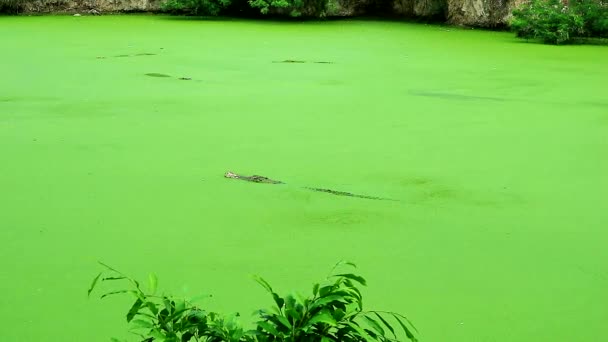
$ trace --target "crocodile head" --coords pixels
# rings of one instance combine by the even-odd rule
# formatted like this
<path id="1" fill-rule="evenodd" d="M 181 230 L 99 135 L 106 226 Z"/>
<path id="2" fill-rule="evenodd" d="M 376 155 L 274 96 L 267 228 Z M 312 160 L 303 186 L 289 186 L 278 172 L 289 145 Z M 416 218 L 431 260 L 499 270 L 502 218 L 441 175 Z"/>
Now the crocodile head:
<path id="1" fill-rule="evenodd" d="M 238 175 L 232 172 L 228 171 L 229 172 L 226 172 L 224 176 L 227 178 L 231 178 L 238 179 L 239 177 Z"/>

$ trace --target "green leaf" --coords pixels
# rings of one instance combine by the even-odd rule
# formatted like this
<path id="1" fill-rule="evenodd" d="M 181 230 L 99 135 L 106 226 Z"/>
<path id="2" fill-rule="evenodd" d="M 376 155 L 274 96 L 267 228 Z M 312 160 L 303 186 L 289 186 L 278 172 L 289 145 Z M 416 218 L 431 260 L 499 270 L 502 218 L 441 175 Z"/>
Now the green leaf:
<path id="1" fill-rule="evenodd" d="M 329 312 L 329 310 L 325 309 L 320 312 L 311 318 L 307 324 L 307 326 L 311 326 L 317 323 L 322 323 L 327 324 L 331 326 L 336 326 L 337 323 L 334 317 Z"/>
<path id="2" fill-rule="evenodd" d="M 201 300 L 206 298 L 210 298 L 213 296 L 211 295 L 201 294 L 196 296 L 195 296 L 189 299 L 189 303 L 195 303 L 201 301 Z"/>
<path id="3" fill-rule="evenodd" d="M 411 331 L 401 320 L 397 315 L 393 313 L 392 315 L 398 322 L 404 331 L 406 335 L 412 342 L 416 342 L 418 341 Z"/>
<path id="4" fill-rule="evenodd" d="M 262 278 L 258 276 L 254 276 L 254 280 L 264 287 L 268 292 L 273 293 L 275 292 L 273 290 L 269 283 Z"/>
<path id="5" fill-rule="evenodd" d="M 145 320 L 140 319 L 134 320 L 130 323 L 134 325 L 134 328 L 151 328 L 154 326 L 153 323 L 150 322 Z"/>
<path id="6" fill-rule="evenodd" d="M 323 297 L 324 296 L 328 295 L 330 293 L 334 290 L 334 285 L 328 285 L 321 287 L 319 290 L 319 296 Z"/>
<path id="7" fill-rule="evenodd" d="M 98 261 L 99 264 L 103 266 L 107 269 L 111 271 L 121 275 L 123 276 L 125 275 L 121 272 L 100 261 Z"/>
<path id="8" fill-rule="evenodd" d="M 126 316 L 127 322 L 131 322 L 131 321 L 135 316 L 143 304 L 143 302 L 142 300 L 138 298 L 132 306 Z"/>
<path id="9" fill-rule="evenodd" d="M 163 342 L 166 336 L 158 329 L 152 329 L 149 334 L 150 336 L 160 340 Z"/>
<path id="10" fill-rule="evenodd" d="M 350 279 L 361 284 L 361 285 L 366 286 L 366 280 L 362 277 L 351 273 L 347 273 L 345 274 L 339 274 L 331 276 L 333 277 L 341 277 L 345 278 Z"/>
<path id="11" fill-rule="evenodd" d="M 259 327 L 268 332 L 274 336 L 277 337 L 281 336 L 281 333 L 272 325 L 267 322 L 263 321 L 261 321 L 257 323 L 258 327 Z"/>
<path id="12" fill-rule="evenodd" d="M 279 310 L 281 310 L 283 307 L 286 301 L 277 294 L 273 292 L 272 295 L 275 302 Z"/>
<path id="13" fill-rule="evenodd" d="M 363 329 L 359 326 L 358 325 L 357 323 L 351 321 L 347 323 L 346 324 L 356 331 L 359 335 L 359 337 L 366 341 L 374 342 L 375 340 Z"/>
<path id="14" fill-rule="evenodd" d="M 163 303 L 165 307 L 166 311 L 167 309 L 167 314 L 170 314 L 173 310 L 174 306 L 173 304 L 168 297 L 163 297 Z"/>
<path id="15" fill-rule="evenodd" d="M 101 280 L 105 281 L 109 281 L 120 280 L 127 279 L 127 277 L 121 276 L 117 277 L 105 277 Z"/>
<path id="16" fill-rule="evenodd" d="M 89 289 L 88 290 L 87 295 L 89 298 L 92 291 L 93 291 L 98 281 L 102 274 L 102 272 L 100 272 L 93 280 L 91 284 Z"/>
<path id="17" fill-rule="evenodd" d="M 275 316 L 275 317 L 278 321 L 279 322 L 287 328 L 290 329 L 292 329 L 292 326 L 288 319 L 284 316 L 280 315 Z"/>
<path id="18" fill-rule="evenodd" d="M 150 302 L 145 302 L 146 307 L 147 307 L 154 316 L 158 315 L 158 311 L 159 311 L 157 307 L 154 303 Z"/>
<path id="19" fill-rule="evenodd" d="M 175 311 L 182 311 L 186 310 L 186 301 L 183 299 L 177 299 L 175 303 Z"/>
<path id="20" fill-rule="evenodd" d="M 330 296 L 322 297 L 314 301 L 310 308 L 311 310 L 318 307 L 324 306 L 328 304 L 334 302 L 338 301 L 336 302 L 348 303 L 344 296 L 340 295 L 328 295 Z"/>
<path id="21" fill-rule="evenodd" d="M 384 330 L 377 321 L 366 315 L 364 315 L 363 318 L 365 319 L 372 329 L 374 329 L 380 336 L 384 336 L 385 335 L 385 331 Z"/>
<path id="22" fill-rule="evenodd" d="M 106 297 L 119 294 L 130 293 L 135 293 L 135 291 L 131 290 L 117 290 L 119 291 L 114 291 L 103 294 L 100 298 L 102 299 Z"/>
<path id="23" fill-rule="evenodd" d="M 157 276 L 153 273 L 150 273 L 149 276 L 149 289 L 152 294 L 156 293 L 158 282 Z"/>
<path id="24" fill-rule="evenodd" d="M 415 331 L 419 333 L 419 332 L 412 322 L 405 316 L 398 313 L 392 312 L 389 313 L 394 316 L 397 320 L 399 317 L 405 320 L 414 330 Z"/>
<path id="25" fill-rule="evenodd" d="M 373 312 L 380 320 L 391 332 L 394 338 L 395 337 L 396 339 L 396 336 L 394 330 L 394 329 L 391 324 L 388 323 L 379 313 L 375 312 Z"/>

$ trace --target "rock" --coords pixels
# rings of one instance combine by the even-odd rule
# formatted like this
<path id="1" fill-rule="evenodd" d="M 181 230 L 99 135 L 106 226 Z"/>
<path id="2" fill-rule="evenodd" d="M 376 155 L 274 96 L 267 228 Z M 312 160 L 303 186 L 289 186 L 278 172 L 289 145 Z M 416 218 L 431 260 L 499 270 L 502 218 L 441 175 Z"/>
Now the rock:
<path id="1" fill-rule="evenodd" d="M 109 13 L 128 12 L 156 12 L 160 11 L 161 4 L 164 0 L 74 0 L 54 0 L 50 1 L 44 0 L 33 0 L 23 4 L 23 11 L 26 13 L 69 13 L 80 12 L 73 15 L 75 16 L 83 16 L 79 13 L 87 13 L 97 15 L 105 12 Z"/>
<path id="2" fill-rule="evenodd" d="M 445 18 L 445 11 L 447 7 L 445 1 L 429 0 L 416 0 L 414 4 L 413 9 L 414 15 L 418 17 L 437 18 L 441 18 L 441 19 Z"/>
<path id="3" fill-rule="evenodd" d="M 508 25 L 512 10 L 523 1 L 521 0 L 447 0 L 447 19 L 448 23 L 459 25 L 485 27 L 496 27 Z"/>

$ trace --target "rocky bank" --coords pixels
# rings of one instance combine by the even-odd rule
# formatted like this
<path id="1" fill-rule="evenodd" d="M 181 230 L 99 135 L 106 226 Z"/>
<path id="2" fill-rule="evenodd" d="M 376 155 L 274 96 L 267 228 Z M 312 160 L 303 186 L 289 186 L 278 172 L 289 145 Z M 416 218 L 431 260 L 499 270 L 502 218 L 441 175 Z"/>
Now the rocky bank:
<path id="1" fill-rule="evenodd" d="M 507 24 L 512 9 L 524 0 L 337 0 L 335 5 L 330 15 L 347 17 L 364 15 L 373 12 L 382 12 L 382 14 L 405 19 L 409 18 L 432 19 L 441 20 L 451 24 L 481 27 L 499 27 Z M 163 0 L 39 0 L 26 5 L 25 12 L 34 13 L 64 12 L 75 13 L 96 13 L 137 12 L 154 12 L 159 11 Z"/>

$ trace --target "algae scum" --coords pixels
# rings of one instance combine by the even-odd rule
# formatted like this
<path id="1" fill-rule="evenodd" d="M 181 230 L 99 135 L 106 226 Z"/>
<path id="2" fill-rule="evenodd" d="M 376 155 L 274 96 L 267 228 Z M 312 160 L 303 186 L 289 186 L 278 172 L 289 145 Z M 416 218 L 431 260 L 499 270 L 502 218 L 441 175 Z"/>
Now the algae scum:
<path id="1" fill-rule="evenodd" d="M 291 23 L 186 20 L 155 16 L 109 16 L 105 17 L 0 17 L 0 69 L 0 232 L 2 341 L 106 341 L 111 337 L 127 336 L 123 313 L 129 299 L 86 300 L 86 291 L 99 259 L 141 279 L 156 271 L 165 291 L 182 296 L 215 295 L 204 304 L 219 311 L 247 313 L 268 303 L 266 295 L 248 276 L 259 273 L 281 291 L 305 291 L 340 259 L 356 261 L 367 280 L 366 306 L 405 313 L 421 331 L 423 341 L 602 341 L 608 309 L 608 232 L 608 177 L 608 101 L 605 95 L 608 49 L 601 46 L 544 46 L 518 42 L 511 34 L 370 21 Z M 224 179 L 225 170 L 276 177 L 287 185 L 268 185 Z M 307 187 L 400 200 L 380 201 L 311 191 Z"/>

